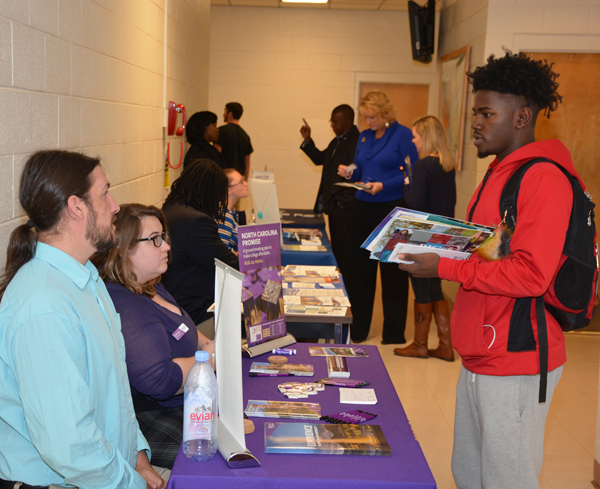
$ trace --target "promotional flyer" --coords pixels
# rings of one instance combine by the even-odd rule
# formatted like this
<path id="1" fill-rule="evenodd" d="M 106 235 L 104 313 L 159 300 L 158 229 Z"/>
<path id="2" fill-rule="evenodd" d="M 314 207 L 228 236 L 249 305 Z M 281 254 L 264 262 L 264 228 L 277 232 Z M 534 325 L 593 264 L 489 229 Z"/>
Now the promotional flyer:
<path id="1" fill-rule="evenodd" d="M 243 226 L 238 227 L 238 242 L 240 270 L 244 275 L 242 293 L 243 310 L 248 346 L 252 346 L 287 335 L 284 314 L 281 267 L 281 227 L 279 223 L 271 224 Z"/>

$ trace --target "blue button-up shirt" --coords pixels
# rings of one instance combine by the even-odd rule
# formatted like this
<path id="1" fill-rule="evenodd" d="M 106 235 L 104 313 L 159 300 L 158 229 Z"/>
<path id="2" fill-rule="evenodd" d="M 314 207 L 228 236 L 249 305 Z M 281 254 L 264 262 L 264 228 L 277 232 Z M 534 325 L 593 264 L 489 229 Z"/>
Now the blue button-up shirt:
<path id="1" fill-rule="evenodd" d="M 20 269 L 7 288 L 0 304 L 0 478 L 44 486 L 51 484 L 76 486 L 82 488 L 146 488 L 146 482 L 135 470 L 138 451 L 150 449 L 139 428 L 132 403 L 125 361 L 125 351 L 119 316 L 95 267 L 89 262 L 84 266 L 67 254 L 49 245 L 38 243 L 34 258 Z"/>

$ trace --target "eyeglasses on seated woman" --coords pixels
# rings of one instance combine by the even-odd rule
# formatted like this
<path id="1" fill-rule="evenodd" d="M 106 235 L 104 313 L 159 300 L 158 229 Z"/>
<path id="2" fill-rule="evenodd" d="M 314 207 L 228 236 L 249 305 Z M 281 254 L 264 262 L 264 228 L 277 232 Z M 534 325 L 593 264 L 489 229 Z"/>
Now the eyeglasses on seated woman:
<path id="1" fill-rule="evenodd" d="M 182 440 L 183 404 L 183 388 L 189 372 L 195 361 L 194 356 L 196 350 L 207 350 L 212 355 L 214 343 L 198 332 L 192 319 L 175 301 L 160 282 L 162 274 L 167 270 L 170 252 L 169 236 L 163 214 L 157 207 L 138 204 L 124 204 L 116 216 L 115 226 L 119 241 L 115 248 L 92 258 L 106 284 L 109 293 L 120 316 L 123 336 L 125 341 L 127 367 L 135 411 L 141 430 L 148 441 L 152 451 L 152 464 L 171 469 Z"/>

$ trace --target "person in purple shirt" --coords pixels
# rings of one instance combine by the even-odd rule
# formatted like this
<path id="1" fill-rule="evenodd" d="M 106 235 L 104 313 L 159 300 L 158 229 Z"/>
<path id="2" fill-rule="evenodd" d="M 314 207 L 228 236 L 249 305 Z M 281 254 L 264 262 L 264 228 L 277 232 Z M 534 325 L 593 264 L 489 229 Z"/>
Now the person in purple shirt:
<path id="1" fill-rule="evenodd" d="M 127 204 L 120 207 L 115 223 L 119 244 L 112 250 L 96 255 L 93 260 L 106 284 L 109 293 L 120 316 L 126 352 L 126 362 L 136 415 L 141 430 L 151 447 L 153 465 L 170 469 L 173 465 L 182 439 L 183 419 L 183 390 L 188 373 L 195 362 L 194 355 L 197 350 L 207 350 L 212 355 L 214 343 L 197 331 L 194 321 L 175 301 L 160 282 L 161 275 L 167 270 L 170 248 L 164 215 L 157 207 L 138 204 Z"/>
<path id="2" fill-rule="evenodd" d="M 352 282 L 348 288 L 353 317 L 351 336 L 353 342 L 358 343 L 366 341 L 370 329 L 376 284 L 378 261 L 370 259 L 369 252 L 360 248 L 361 244 L 394 207 L 407 207 L 403 195 L 405 178 L 409 178 L 413 164 L 418 160 L 418 153 L 413 143 L 411 130 L 395 121 L 395 110 L 388 97 L 384 92 L 376 90 L 368 93 L 360 102 L 359 111 L 369 128 L 359 134 L 354 163 L 355 167 L 340 165 L 337 172 L 342 176 L 366 184 L 369 188 L 356 192 L 357 205 L 353 235 L 353 269 Z M 408 297 L 408 274 L 400 271 L 395 264 L 383 262 L 380 266 L 384 317 L 382 344 L 400 344 L 406 342 L 404 335 Z"/>

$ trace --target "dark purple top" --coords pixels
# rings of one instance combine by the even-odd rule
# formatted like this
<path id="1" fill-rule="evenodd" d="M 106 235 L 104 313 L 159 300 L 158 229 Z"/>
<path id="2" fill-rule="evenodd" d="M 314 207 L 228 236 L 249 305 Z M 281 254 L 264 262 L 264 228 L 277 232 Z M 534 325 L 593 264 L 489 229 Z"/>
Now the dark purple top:
<path id="1" fill-rule="evenodd" d="M 175 395 L 181 386 L 183 379 L 182 369 L 171 359 L 183 357 L 193 357 L 197 349 L 198 335 L 194 322 L 184 310 L 179 308 L 181 315 L 174 313 L 158 304 L 145 295 L 135 294 L 122 285 L 108 282 L 106 285 L 109 293 L 120 316 L 126 351 L 126 362 L 132 394 L 140 394 L 164 407 L 175 407 L 183 404 L 183 395 Z M 157 293 L 172 304 L 178 305 L 162 284 L 158 283 L 155 287 Z M 172 335 L 183 322 L 189 330 L 178 340 Z"/>

